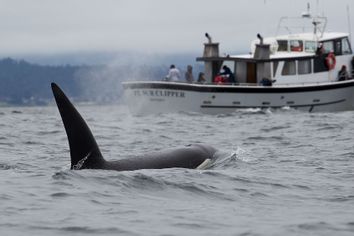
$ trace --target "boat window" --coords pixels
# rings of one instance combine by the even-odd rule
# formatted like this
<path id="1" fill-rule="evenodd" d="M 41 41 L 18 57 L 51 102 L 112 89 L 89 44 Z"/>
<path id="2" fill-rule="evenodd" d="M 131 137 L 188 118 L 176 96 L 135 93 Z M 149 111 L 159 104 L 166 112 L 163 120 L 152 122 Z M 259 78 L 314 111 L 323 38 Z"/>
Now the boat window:
<path id="1" fill-rule="evenodd" d="M 299 40 L 290 40 L 290 50 L 293 52 L 298 52 L 303 51 L 303 41 Z"/>
<path id="2" fill-rule="evenodd" d="M 305 44 L 305 51 L 308 52 L 315 52 L 317 48 L 317 43 L 313 41 L 306 41 Z"/>
<path id="3" fill-rule="evenodd" d="M 352 53 L 348 39 L 349 38 L 343 38 L 342 41 L 342 53 L 345 54 L 350 54 Z"/>
<path id="4" fill-rule="evenodd" d="M 334 51 L 333 41 L 325 41 L 327 42 L 323 42 L 323 47 L 324 53 L 329 53 Z"/>
<path id="5" fill-rule="evenodd" d="M 296 65 L 295 61 L 285 61 L 284 64 L 282 72 L 282 75 L 295 75 L 296 73 Z"/>
<path id="6" fill-rule="evenodd" d="M 277 76 L 276 75 L 276 74 L 278 68 L 278 64 L 280 64 L 276 61 L 274 62 L 273 63 L 273 77 Z"/>
<path id="7" fill-rule="evenodd" d="M 299 60 L 298 63 L 298 74 L 301 75 L 306 74 L 310 74 L 312 72 L 311 67 L 311 60 L 309 59 L 305 59 L 307 60 Z"/>
<path id="8" fill-rule="evenodd" d="M 336 55 L 341 55 L 342 54 L 341 49 L 341 41 L 335 41 L 335 51 L 334 51 Z"/>
<path id="9" fill-rule="evenodd" d="M 288 50 L 288 41 L 286 40 L 279 40 L 277 41 L 278 45 L 278 51 L 282 51 L 285 52 L 283 51 L 287 52 Z"/>

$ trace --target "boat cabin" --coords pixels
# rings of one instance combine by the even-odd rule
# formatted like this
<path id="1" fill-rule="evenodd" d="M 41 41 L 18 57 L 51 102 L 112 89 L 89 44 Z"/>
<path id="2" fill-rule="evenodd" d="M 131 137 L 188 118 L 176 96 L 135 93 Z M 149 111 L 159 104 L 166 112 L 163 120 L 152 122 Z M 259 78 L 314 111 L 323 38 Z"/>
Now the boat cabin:
<path id="1" fill-rule="evenodd" d="M 219 57 L 219 43 L 213 43 L 208 36 L 209 41 L 205 44 L 203 57 L 197 58 L 197 61 L 203 61 L 205 64 L 205 75 L 208 82 L 212 83 L 222 67 L 226 65 L 232 70 L 236 78 L 238 84 L 256 85 L 265 79 L 272 81 L 276 81 L 276 85 L 312 83 L 336 81 L 338 72 L 344 64 L 352 77 L 353 75 L 353 56 L 348 34 L 343 33 L 325 32 L 325 28 L 327 24 L 327 18 L 323 17 L 311 17 L 309 5 L 306 13 L 302 13 L 302 17 L 282 17 L 279 22 L 276 36 L 271 38 L 264 38 L 257 34 L 258 38 L 251 43 L 251 53 L 244 55 L 240 55 Z M 280 35 L 282 29 L 289 33 Z M 298 25 L 298 27 L 290 28 L 289 25 Z M 294 32 L 299 29 L 303 30 L 299 32 Z"/>
<path id="2" fill-rule="evenodd" d="M 314 40 L 312 34 L 289 35 L 273 38 L 259 39 L 258 43 L 254 41 L 251 47 L 253 51 L 250 54 L 242 55 L 221 57 L 217 56 L 218 52 L 218 43 L 212 43 L 205 46 L 204 56 L 196 60 L 204 61 L 207 81 L 211 83 L 220 71 L 223 65 L 227 65 L 232 70 L 236 77 L 237 83 L 243 84 L 256 85 L 265 79 L 275 81 L 277 85 L 285 84 L 304 83 L 313 83 L 337 80 L 337 73 L 344 64 L 352 72 L 351 63 L 352 51 L 347 34 L 339 33 L 327 33 L 318 41 Z M 328 76 L 322 74 L 327 72 Z"/>

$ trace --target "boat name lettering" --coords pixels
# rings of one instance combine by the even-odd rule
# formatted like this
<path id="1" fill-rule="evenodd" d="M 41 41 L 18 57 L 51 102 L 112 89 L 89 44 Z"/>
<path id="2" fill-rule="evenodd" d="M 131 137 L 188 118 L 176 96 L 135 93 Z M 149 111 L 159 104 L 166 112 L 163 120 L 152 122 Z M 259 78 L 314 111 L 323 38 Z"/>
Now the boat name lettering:
<path id="1" fill-rule="evenodd" d="M 178 91 L 159 90 L 135 90 L 134 92 L 134 96 L 142 96 L 159 97 L 179 97 L 184 98 L 186 93 Z"/>

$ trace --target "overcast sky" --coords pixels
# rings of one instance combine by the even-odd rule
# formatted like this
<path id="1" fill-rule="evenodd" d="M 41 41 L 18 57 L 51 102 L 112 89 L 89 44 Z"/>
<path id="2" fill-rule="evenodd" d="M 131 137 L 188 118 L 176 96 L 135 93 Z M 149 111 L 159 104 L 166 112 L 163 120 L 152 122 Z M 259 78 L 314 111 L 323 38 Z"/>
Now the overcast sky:
<path id="1" fill-rule="evenodd" d="M 250 43 L 259 32 L 265 36 L 272 36 L 276 31 L 278 20 L 281 16 L 297 16 L 306 9 L 307 1 L 311 4 L 312 11 L 323 13 L 328 17 L 328 29 L 332 31 L 348 31 L 347 14 L 347 6 L 349 6 L 352 21 L 354 21 L 354 0 L 173 0 L 29 0 L 0 0 L 0 56 L 33 53 L 72 53 L 86 51 L 136 51 L 146 53 L 169 53 L 200 52 L 205 41 L 204 33 L 209 32 L 215 41 L 220 41 L 221 51 L 248 51 Z"/>

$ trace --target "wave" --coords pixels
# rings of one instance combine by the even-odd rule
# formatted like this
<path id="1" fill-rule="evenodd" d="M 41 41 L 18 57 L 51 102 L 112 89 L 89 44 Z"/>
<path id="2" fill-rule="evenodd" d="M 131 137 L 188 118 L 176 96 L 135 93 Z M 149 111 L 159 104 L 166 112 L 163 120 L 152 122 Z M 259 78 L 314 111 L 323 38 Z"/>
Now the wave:
<path id="1" fill-rule="evenodd" d="M 350 223 L 346 225 L 336 224 L 331 223 L 324 221 L 319 221 L 315 222 L 303 223 L 295 225 L 295 228 L 298 228 L 292 230 L 296 232 L 300 230 L 301 232 L 302 233 L 298 232 L 302 235 L 307 235 L 315 233 L 319 235 L 342 235 L 344 232 L 346 236 L 353 232 L 353 229 L 350 229 L 351 226 Z"/>
<path id="2" fill-rule="evenodd" d="M 20 162 L 15 163 L 17 164 L 10 164 L 4 163 L 0 163 L 0 170 L 18 170 L 28 172 L 30 173 L 33 170 L 29 170 L 33 167 L 35 167 L 36 166 L 31 164 Z"/>
<path id="3" fill-rule="evenodd" d="M 37 132 L 37 135 L 41 136 L 50 135 L 61 134 L 62 132 L 62 130 L 58 130 L 60 129 L 56 130 L 44 131 L 41 131 Z"/>
<path id="4" fill-rule="evenodd" d="M 67 233 L 72 234 L 95 234 L 93 235 L 102 234 L 118 234 L 131 235 L 135 235 L 135 234 L 129 231 L 121 229 L 117 227 L 107 227 L 97 228 L 90 226 L 69 226 L 57 227 L 53 226 L 53 227 L 49 226 L 29 225 L 31 226 L 27 226 L 30 230 L 41 231 L 46 231 L 51 232 L 50 234 L 56 231 L 67 234 Z"/>
<path id="5" fill-rule="evenodd" d="M 11 113 L 14 114 L 22 114 L 24 112 L 17 110 L 12 110 Z"/>
<path id="6" fill-rule="evenodd" d="M 7 170 L 14 169 L 17 167 L 14 165 L 9 165 L 4 163 L 0 163 L 0 170 Z"/>
<path id="7" fill-rule="evenodd" d="M 57 191 L 52 193 L 50 197 L 59 198 L 65 198 L 72 195 L 81 195 L 80 191 L 74 190 L 77 188 L 87 188 L 90 193 L 91 198 L 96 200 L 96 204 L 103 204 L 104 201 L 116 198 L 125 198 L 127 194 L 152 198 L 164 198 L 168 199 L 179 196 L 195 198 L 201 198 L 225 200 L 232 200 L 232 197 L 224 193 L 221 188 L 215 186 L 215 183 L 208 180 L 210 175 L 206 174 L 202 171 L 179 168 L 169 168 L 171 169 L 126 171 L 121 172 L 104 170 L 98 170 L 62 171 L 55 173 L 52 177 L 55 181 L 55 185 L 67 185 L 72 187 L 77 186 L 73 189 L 74 193 L 70 193 L 66 191 Z"/>
<path id="8" fill-rule="evenodd" d="M 268 132 L 281 130 L 291 128 L 291 125 L 276 126 L 275 124 L 275 126 L 267 128 L 262 128 L 261 131 L 264 132 Z"/>

